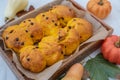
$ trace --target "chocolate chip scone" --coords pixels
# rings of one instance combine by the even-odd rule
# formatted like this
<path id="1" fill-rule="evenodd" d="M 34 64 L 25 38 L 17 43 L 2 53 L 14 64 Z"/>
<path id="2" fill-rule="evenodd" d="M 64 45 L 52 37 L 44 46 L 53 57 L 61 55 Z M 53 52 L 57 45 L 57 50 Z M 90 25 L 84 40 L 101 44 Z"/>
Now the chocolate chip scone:
<path id="1" fill-rule="evenodd" d="M 52 36 L 46 36 L 48 37 L 44 37 L 39 44 L 39 47 L 42 53 L 43 51 L 44 54 L 47 62 L 47 66 L 51 66 L 52 65 L 60 60 L 64 59 L 64 57 L 63 53 L 64 55 L 61 45 L 58 44 L 57 39 L 56 39 Z"/>
<path id="2" fill-rule="evenodd" d="M 25 31 L 25 32 L 30 34 L 30 36 L 32 39 L 34 43 L 36 43 L 40 41 L 43 37 L 44 35 L 42 27 L 36 20 L 37 19 L 32 18 L 28 18 L 30 19 L 27 19 L 23 21 L 19 24 L 21 28 L 22 27 L 26 28 Z"/>
<path id="3" fill-rule="evenodd" d="M 76 31 L 75 29 L 72 29 L 68 31 L 66 37 L 65 35 L 64 39 L 63 39 L 59 42 L 60 46 L 61 44 L 64 51 L 65 49 L 65 54 L 63 55 L 70 55 L 76 50 L 80 43 L 80 40 L 79 35 Z"/>
<path id="4" fill-rule="evenodd" d="M 40 51 L 38 47 L 34 46 L 27 46 L 23 48 L 20 50 L 20 61 L 23 67 L 28 70 L 32 72 L 39 72 L 45 69 L 46 67 L 46 61 L 44 56 L 41 51 Z"/>
<path id="5" fill-rule="evenodd" d="M 17 28 L 21 28 L 17 25 L 12 25 L 14 26 L 10 26 L 5 29 L 2 34 L 2 37 L 5 39 L 9 38 L 6 36 L 11 35 L 11 33 L 15 32 Z"/>
<path id="6" fill-rule="evenodd" d="M 55 5 L 57 6 L 53 6 L 53 8 L 51 8 L 50 12 L 52 12 L 56 14 L 58 18 L 58 20 L 59 20 L 62 27 L 65 27 L 66 26 L 68 21 L 75 17 L 75 13 L 74 10 L 73 10 L 67 6 L 63 5 Z"/>
<path id="7" fill-rule="evenodd" d="M 43 27 L 44 35 L 47 36 L 51 34 L 51 30 L 55 28 L 59 28 L 60 26 L 60 24 L 58 20 L 57 15 L 51 12 L 43 12 L 45 13 L 41 13 L 36 16 L 36 19 L 39 24 Z"/>
<path id="8" fill-rule="evenodd" d="M 18 53 L 21 48 L 25 46 L 28 46 L 28 45 L 33 45 L 33 41 L 32 39 L 28 33 L 26 33 L 25 28 L 15 28 L 15 29 L 9 29 L 10 27 L 8 27 L 8 29 L 7 29 L 3 32 L 3 35 L 4 37 L 3 36 L 5 43 L 8 48 L 13 49 L 16 52 Z M 6 31 L 8 31 L 6 32 Z M 9 32 L 7 33 L 7 32 Z M 16 26 L 15 26 L 16 27 Z M 19 26 L 18 27 L 19 27 Z M 12 27 L 11 27 L 12 28 Z"/>
<path id="9" fill-rule="evenodd" d="M 74 18 L 70 20 L 67 25 L 66 30 L 68 31 L 72 29 L 75 29 L 79 35 L 80 39 L 80 43 L 84 42 L 85 41 L 92 36 L 93 32 L 93 27 L 91 23 L 85 19 L 81 18 Z"/>

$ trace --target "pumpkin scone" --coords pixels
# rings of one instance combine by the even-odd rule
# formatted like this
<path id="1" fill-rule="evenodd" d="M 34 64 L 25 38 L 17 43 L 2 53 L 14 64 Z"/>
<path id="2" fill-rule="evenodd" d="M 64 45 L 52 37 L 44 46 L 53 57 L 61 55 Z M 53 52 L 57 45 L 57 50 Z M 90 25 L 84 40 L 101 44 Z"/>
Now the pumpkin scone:
<path id="1" fill-rule="evenodd" d="M 2 37 L 5 39 L 9 38 L 6 36 L 8 36 L 12 33 L 17 31 L 16 30 L 17 28 L 21 28 L 17 25 L 12 25 L 14 26 L 10 26 L 5 29 L 2 34 Z"/>
<path id="2" fill-rule="evenodd" d="M 44 68 L 45 70 L 46 65 L 46 61 L 44 56 L 38 47 L 34 46 L 27 46 L 23 48 L 20 50 L 20 61 L 23 67 L 28 70 L 32 72 L 39 72 L 43 70 Z"/>
<path id="3" fill-rule="evenodd" d="M 91 23 L 85 19 L 81 18 L 74 18 L 70 20 L 67 25 L 66 30 L 68 31 L 72 29 L 75 29 L 78 34 L 79 34 L 80 42 L 81 43 L 85 41 L 92 36 L 93 32 L 93 28 Z"/>
<path id="4" fill-rule="evenodd" d="M 75 17 L 75 13 L 74 10 L 73 10 L 70 8 L 66 6 L 62 5 L 55 5 L 57 6 L 53 6 L 53 8 L 51 8 L 50 12 L 52 12 L 56 14 L 57 14 L 58 20 L 59 20 L 62 27 L 65 27 L 68 21 L 74 17 Z"/>
<path id="5" fill-rule="evenodd" d="M 60 24 L 58 20 L 57 15 L 51 12 L 43 12 L 45 13 L 41 13 L 37 15 L 35 19 L 37 20 L 37 21 L 43 28 L 44 35 L 47 36 L 51 34 L 51 30 L 58 27 L 59 29 L 60 25 Z"/>
<path id="6" fill-rule="evenodd" d="M 5 39 L 4 39 L 7 47 L 13 49 L 15 52 L 19 52 L 20 49 L 25 46 L 32 45 L 33 45 L 33 41 L 29 34 L 25 32 L 25 29 L 23 28 L 17 28 L 13 31 L 14 32 L 10 31 L 10 34 L 5 36 Z M 4 35 L 4 32 L 3 33 Z"/>
<path id="7" fill-rule="evenodd" d="M 25 32 L 30 34 L 30 36 L 32 39 L 34 43 L 39 42 L 42 38 L 44 36 L 42 26 L 35 20 L 37 19 L 32 18 L 28 18 L 30 19 L 27 19 L 23 21 L 20 23 L 20 27 L 24 28 L 22 27 L 26 28 L 25 31 Z"/>
<path id="8" fill-rule="evenodd" d="M 44 37 L 39 44 L 39 47 L 41 51 L 45 56 L 47 62 L 47 66 L 50 66 L 62 59 L 64 59 L 63 52 L 61 46 L 57 43 L 57 39 L 56 39 L 52 36 L 46 36 L 48 37 Z"/>
<path id="9" fill-rule="evenodd" d="M 62 49 L 65 50 L 65 54 L 63 55 L 70 55 L 76 50 L 79 45 L 80 41 L 79 35 L 75 29 L 70 29 L 72 30 L 68 30 L 70 31 L 68 32 L 66 37 L 58 43 L 62 46 Z"/>

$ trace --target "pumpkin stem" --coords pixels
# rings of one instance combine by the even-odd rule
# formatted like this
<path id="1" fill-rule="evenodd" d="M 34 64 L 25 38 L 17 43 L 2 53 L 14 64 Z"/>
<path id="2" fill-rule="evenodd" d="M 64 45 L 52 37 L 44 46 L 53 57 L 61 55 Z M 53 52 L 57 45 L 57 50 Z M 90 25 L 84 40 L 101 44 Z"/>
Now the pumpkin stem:
<path id="1" fill-rule="evenodd" d="M 100 5 L 103 5 L 103 0 L 101 0 L 97 3 Z"/>
<path id="2" fill-rule="evenodd" d="M 120 36 L 117 42 L 115 42 L 115 46 L 118 48 L 120 48 Z"/>

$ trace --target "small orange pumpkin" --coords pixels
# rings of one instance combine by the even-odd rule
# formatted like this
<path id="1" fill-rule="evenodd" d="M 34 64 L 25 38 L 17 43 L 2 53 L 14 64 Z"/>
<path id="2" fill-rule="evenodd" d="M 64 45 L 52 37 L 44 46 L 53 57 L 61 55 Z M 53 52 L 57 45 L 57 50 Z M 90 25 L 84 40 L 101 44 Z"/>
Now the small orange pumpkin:
<path id="1" fill-rule="evenodd" d="M 99 18 L 102 19 L 106 18 L 110 13 L 112 8 L 111 3 L 107 0 L 89 0 L 88 4 L 87 2 L 87 7 L 88 11 L 89 11 Z"/>
<path id="2" fill-rule="evenodd" d="M 120 64 L 120 36 L 114 35 L 110 35 L 112 36 L 107 37 L 103 43 L 101 49 L 103 55 L 105 59 L 106 59 L 110 62 L 113 63 Z"/>

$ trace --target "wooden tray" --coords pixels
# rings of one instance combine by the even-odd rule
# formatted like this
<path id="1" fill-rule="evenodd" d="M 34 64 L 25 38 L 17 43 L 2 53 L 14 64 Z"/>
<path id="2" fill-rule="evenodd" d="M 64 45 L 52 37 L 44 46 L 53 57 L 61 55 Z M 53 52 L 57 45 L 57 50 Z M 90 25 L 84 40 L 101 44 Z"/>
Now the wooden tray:
<path id="1" fill-rule="evenodd" d="M 79 52 L 75 55 L 73 53 L 72 57 L 68 57 L 68 59 L 64 61 L 64 62 L 61 66 L 59 70 L 58 69 L 56 73 L 55 71 L 55 74 L 48 80 L 56 80 L 56 78 L 68 70 L 70 66 L 77 62 L 79 62 L 89 55 L 98 48 L 99 48 L 102 43 L 102 39 L 101 41 L 92 42 L 84 45 L 81 47 Z M 14 73 L 19 80 L 32 80 L 28 78 L 21 73 L 16 67 L 13 61 L 12 60 L 12 52 L 10 51 L 4 50 L 3 41 L 0 41 L 0 47 L 1 45 L 0 51 L 2 54 L 3 59 L 7 62 L 8 65 Z M 4 28 L 11 25 L 18 24 L 25 19 L 29 18 L 30 17 L 34 17 L 41 12 L 44 12 L 45 10 L 44 6 L 27 14 L 21 17 L 20 18 L 9 23 L 4 25 L 1 29 L 1 31 L 3 27 Z M 106 24 L 99 19 L 94 16 L 94 15 L 90 13 L 90 15 L 96 19 L 97 21 L 101 23 L 108 32 L 109 33 L 108 36 L 112 34 L 113 30 L 110 26 Z M 69 0 L 75 7 L 81 10 L 85 11 L 87 11 L 83 9 L 85 8 L 83 8 L 73 0 Z M 60 1 L 64 1 L 62 0 L 56 0 L 54 1 L 49 4 L 47 4 L 47 7 L 50 7 L 54 5 L 59 4 Z"/>

